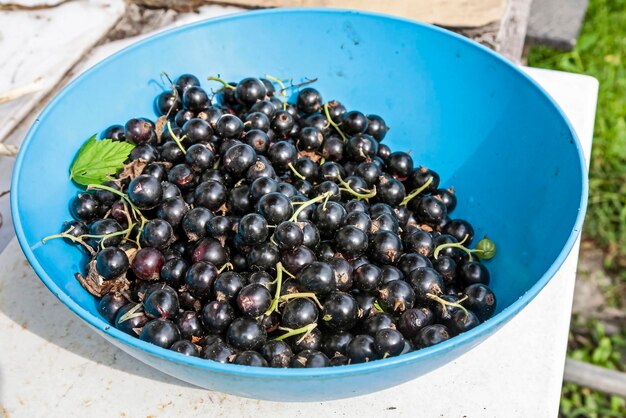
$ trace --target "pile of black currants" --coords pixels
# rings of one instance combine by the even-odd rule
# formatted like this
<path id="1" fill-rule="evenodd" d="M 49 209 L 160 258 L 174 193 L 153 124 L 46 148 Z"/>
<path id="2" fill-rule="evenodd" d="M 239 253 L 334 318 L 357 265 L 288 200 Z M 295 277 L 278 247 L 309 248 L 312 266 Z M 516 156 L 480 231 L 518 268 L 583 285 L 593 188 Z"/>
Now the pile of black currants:
<path id="1" fill-rule="evenodd" d="M 287 86 L 277 78 L 247 78 L 232 84 L 211 76 L 210 81 L 221 84 L 217 91 L 203 89 L 197 77 L 185 73 L 154 101 L 158 119 L 133 118 L 123 125 L 113 125 L 99 135 L 111 144 L 129 142 L 129 156 L 107 181 L 87 185 L 69 204 L 74 220 L 64 224 L 63 232 L 43 239 L 60 238 L 86 249 L 90 257 L 85 274 L 75 274 L 82 286 L 99 299 L 98 312 L 117 329 L 148 342 L 186 355 L 241 365 L 281 367 L 325 367 L 372 361 L 431 346 L 472 328 L 491 317 L 497 305 L 485 261 L 495 255 L 495 245 L 486 237 L 469 249 L 475 237 L 470 222 L 449 217 L 458 202 L 453 189 L 440 188 L 440 176 L 430 168 L 416 167 L 409 152 L 393 152 L 382 142 L 389 128 L 382 117 L 348 110 L 337 100 L 324 102 L 319 91 L 304 84 Z M 89 178 L 89 166 L 81 172 Z"/>

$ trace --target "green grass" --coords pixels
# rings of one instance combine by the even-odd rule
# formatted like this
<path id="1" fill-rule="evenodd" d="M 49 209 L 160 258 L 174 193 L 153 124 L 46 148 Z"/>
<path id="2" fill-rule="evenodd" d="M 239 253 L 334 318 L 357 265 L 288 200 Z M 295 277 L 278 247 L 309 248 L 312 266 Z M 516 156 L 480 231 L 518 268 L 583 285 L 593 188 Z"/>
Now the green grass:
<path id="1" fill-rule="evenodd" d="M 565 53 L 542 47 L 533 47 L 528 56 L 528 64 L 533 66 L 586 74 L 596 77 L 600 83 L 600 88 L 590 172 L 590 191 L 588 211 L 584 229 L 585 236 L 592 239 L 607 250 L 606 266 L 615 269 L 626 266 L 626 0 L 591 0 L 584 25 L 574 51 Z"/>
<path id="2" fill-rule="evenodd" d="M 528 64 L 533 66 L 591 75 L 599 80 L 600 86 L 591 160 L 589 205 L 583 233 L 586 239 L 590 239 L 606 250 L 604 265 L 622 279 L 626 279 L 626 206 L 626 0 L 590 0 L 585 22 L 574 51 L 566 53 L 543 47 L 534 47 L 529 51 Z M 623 370 L 626 346 L 626 328 L 622 328 L 621 333 L 608 336 L 597 322 L 589 324 L 580 324 L 573 321 L 568 356 L 604 367 Z M 610 396 L 565 382 L 562 392 L 560 415 L 567 418 L 598 418 L 626 416 L 626 399 Z M 607 303 L 626 299 L 614 295 L 621 287 L 614 283 L 605 293 Z"/>

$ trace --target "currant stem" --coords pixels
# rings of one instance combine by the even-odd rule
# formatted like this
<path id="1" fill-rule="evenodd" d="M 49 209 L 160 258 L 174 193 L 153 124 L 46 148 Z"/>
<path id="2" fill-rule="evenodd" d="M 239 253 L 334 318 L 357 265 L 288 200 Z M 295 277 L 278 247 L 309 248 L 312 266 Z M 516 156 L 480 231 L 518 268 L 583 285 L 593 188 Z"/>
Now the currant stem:
<path id="1" fill-rule="evenodd" d="M 297 177 L 303 180 L 306 180 L 306 177 L 305 177 L 296 170 L 296 169 L 291 162 L 287 164 L 289 165 L 288 166 Z"/>
<path id="2" fill-rule="evenodd" d="M 441 244 L 434 249 L 433 256 L 436 260 L 437 259 L 439 254 L 443 249 L 448 248 L 459 248 L 461 249 L 469 255 L 470 261 L 472 261 L 472 250 L 470 250 L 462 244 L 467 240 L 469 235 L 465 235 L 465 236 L 462 241 L 455 243 L 447 243 Z"/>
<path id="3" fill-rule="evenodd" d="M 66 238 L 76 243 L 83 245 L 92 256 L 96 254 L 96 251 L 92 247 L 82 240 L 82 236 L 75 237 L 67 232 L 72 229 L 67 229 L 69 230 L 59 234 L 52 235 L 42 238 L 42 244 L 44 244 L 48 241 L 54 239 L 62 238 Z"/>
<path id="4" fill-rule="evenodd" d="M 315 293 L 309 292 L 300 292 L 296 293 L 293 293 L 280 296 L 279 298 L 281 302 L 293 299 L 304 298 L 309 298 L 313 300 L 318 306 L 321 309 L 323 309 L 323 306 L 318 299 Z"/>
<path id="5" fill-rule="evenodd" d="M 232 270 L 234 267 L 231 262 L 227 262 L 218 269 L 218 274 L 220 274 L 226 269 Z"/>
<path id="6" fill-rule="evenodd" d="M 426 182 L 425 184 L 418 188 L 414 190 L 408 195 L 403 200 L 400 204 L 400 206 L 405 206 L 414 198 L 421 193 L 432 183 L 434 177 L 430 177 Z"/>
<path id="7" fill-rule="evenodd" d="M 275 338 L 275 340 L 280 341 L 296 335 L 305 334 L 296 342 L 299 343 L 310 334 L 311 331 L 317 327 L 317 323 L 312 323 L 300 328 L 294 329 L 279 327 L 280 330 L 287 331 L 286 333 L 280 336 Z"/>
<path id="8" fill-rule="evenodd" d="M 177 136 L 173 131 L 172 126 L 171 128 L 171 123 L 168 119 L 167 126 L 167 128 L 170 135 L 174 141 L 184 154 L 187 152 L 181 143 L 182 139 Z"/>
<path id="9" fill-rule="evenodd" d="M 344 143 L 348 141 L 347 137 L 343 132 L 340 127 L 339 124 L 335 123 L 330 116 L 329 110 L 328 107 L 328 103 L 325 103 L 323 107 L 326 118 L 329 124 L 333 127 L 334 127 L 341 137 Z"/>
<path id="10" fill-rule="evenodd" d="M 281 88 L 281 89 L 280 93 L 284 100 L 283 101 L 283 110 L 287 110 L 287 101 L 286 88 L 283 82 L 284 81 L 280 79 L 266 74 L 265 78 L 278 84 Z"/>
<path id="11" fill-rule="evenodd" d="M 206 78 L 210 81 L 215 81 L 221 83 L 223 86 L 223 88 L 233 89 L 234 91 L 235 87 L 231 85 L 222 79 L 218 77 L 211 77 L 213 76 Z"/>
<path id="12" fill-rule="evenodd" d="M 297 222 L 298 215 L 307 207 L 311 205 L 324 199 L 330 198 L 329 197 L 333 194 L 330 192 L 326 192 L 306 202 L 302 202 L 301 206 L 297 209 L 289 220 L 291 222 Z"/>
<path id="13" fill-rule="evenodd" d="M 277 310 L 279 302 L 282 285 L 282 278 L 283 278 L 282 274 L 284 270 L 281 262 L 276 264 L 276 272 L 277 270 L 276 279 L 276 290 L 274 298 L 270 306 L 266 312 L 265 311 L 265 316 L 269 316 L 273 312 Z"/>
<path id="14" fill-rule="evenodd" d="M 139 209 L 131 202 L 127 195 L 113 188 L 107 186 L 95 184 L 91 184 L 87 186 L 87 190 L 100 189 L 109 191 L 119 196 L 123 199 L 128 203 L 137 219 L 147 220 L 143 215 Z"/>
<path id="15" fill-rule="evenodd" d="M 377 191 L 375 185 L 372 190 L 365 194 L 356 192 L 351 188 L 339 188 L 340 191 L 344 191 L 349 193 L 356 197 L 358 200 L 367 199 L 371 198 L 376 196 Z"/>
<path id="16" fill-rule="evenodd" d="M 442 305 L 442 308 L 446 309 L 447 306 L 450 306 L 455 307 L 460 309 L 464 312 L 467 317 L 468 313 L 468 312 L 466 308 L 459 303 L 462 302 L 467 299 L 467 296 L 461 299 L 457 302 L 450 302 L 443 299 L 438 296 L 431 293 L 426 293 L 426 297 L 439 303 Z"/>

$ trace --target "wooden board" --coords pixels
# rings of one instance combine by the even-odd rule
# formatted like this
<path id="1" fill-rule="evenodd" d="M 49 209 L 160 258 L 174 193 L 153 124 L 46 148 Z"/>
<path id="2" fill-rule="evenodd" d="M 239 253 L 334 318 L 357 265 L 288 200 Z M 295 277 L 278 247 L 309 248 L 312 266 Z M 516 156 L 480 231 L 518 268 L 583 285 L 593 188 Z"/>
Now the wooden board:
<path id="1" fill-rule="evenodd" d="M 503 15 L 505 8 L 506 0 L 365 0 L 130 0 L 134 3 L 151 7 L 163 7 L 187 10 L 201 4 L 212 3 L 235 5 L 250 8 L 279 7 L 325 7 L 342 8 L 377 12 L 400 16 L 448 27 L 474 27 L 483 26 L 500 19 Z"/>
<path id="2" fill-rule="evenodd" d="M 124 12 L 124 0 L 90 0 L 88 1 L 72 1 L 56 7 L 30 11 L 22 10 L 0 11 L 0 75 L 0 91 L 6 91 L 28 85 L 36 80 L 40 80 L 39 91 L 11 102 L 0 105 L 0 142 L 7 136 L 24 117 L 26 117 L 45 95 L 84 54 L 98 42 Z"/>

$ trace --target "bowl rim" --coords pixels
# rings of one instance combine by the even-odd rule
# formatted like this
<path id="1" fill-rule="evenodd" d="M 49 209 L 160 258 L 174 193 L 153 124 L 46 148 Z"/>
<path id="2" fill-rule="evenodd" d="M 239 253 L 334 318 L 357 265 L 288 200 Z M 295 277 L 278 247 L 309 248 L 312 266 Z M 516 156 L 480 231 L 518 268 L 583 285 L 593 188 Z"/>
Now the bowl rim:
<path id="1" fill-rule="evenodd" d="M 134 43 L 107 57 L 79 75 L 54 96 L 41 112 L 29 130 L 21 146 L 15 162 L 11 184 L 11 209 L 14 228 L 20 245 L 28 261 L 42 281 L 55 296 L 90 326 L 112 338 L 118 340 L 131 348 L 180 364 L 226 375 L 252 378 L 315 379 L 321 377 L 348 377 L 407 365 L 478 341 L 508 321 L 531 301 L 552 278 L 560 268 L 571 251 L 581 230 L 587 206 L 588 186 L 586 160 L 578 137 L 565 113 L 549 94 L 535 81 L 511 62 L 484 46 L 453 32 L 425 23 L 406 18 L 380 13 L 331 8 L 276 8 L 241 12 L 203 20 L 160 32 Z M 437 345 L 398 356 L 366 363 L 335 367 L 311 369 L 281 369 L 253 367 L 231 364 L 224 364 L 196 357 L 187 356 L 146 342 L 119 331 L 104 320 L 90 313 L 66 294 L 44 270 L 28 244 L 22 223 L 17 193 L 20 187 L 20 174 L 25 156 L 38 129 L 38 125 L 63 97 L 92 72 L 120 56 L 165 37 L 201 26 L 273 14 L 291 15 L 308 13 L 320 13 L 338 15 L 356 15 L 407 23 L 454 38 L 470 48 L 474 48 L 514 72 L 540 93 L 542 98 L 557 110 L 572 135 L 581 166 L 582 188 L 577 217 L 572 230 L 561 251 L 552 264 L 536 283 L 519 298 L 488 321 L 468 331 Z"/>

